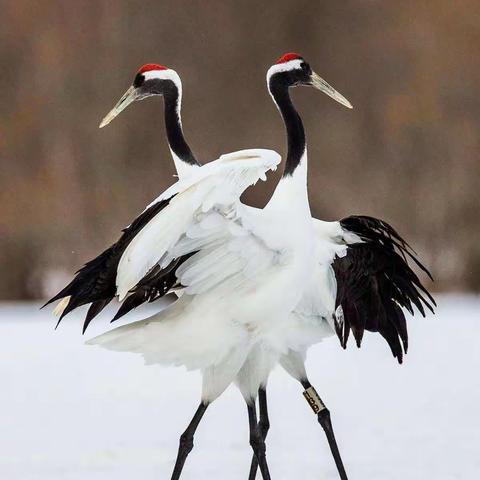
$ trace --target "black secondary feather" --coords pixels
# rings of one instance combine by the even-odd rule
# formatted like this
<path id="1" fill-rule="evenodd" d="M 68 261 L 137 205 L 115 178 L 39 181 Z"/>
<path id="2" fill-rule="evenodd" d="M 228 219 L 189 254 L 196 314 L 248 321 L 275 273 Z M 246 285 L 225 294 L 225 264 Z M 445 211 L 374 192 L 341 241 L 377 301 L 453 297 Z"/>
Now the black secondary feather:
<path id="1" fill-rule="evenodd" d="M 100 300 L 93 302 L 90 306 L 84 321 L 83 329 L 82 330 L 82 334 L 84 334 L 88 326 L 95 316 L 97 316 L 111 301 L 112 297 L 111 297 L 104 300 Z"/>
<path id="2" fill-rule="evenodd" d="M 388 343 L 394 357 L 401 363 L 408 348 L 408 337 L 406 320 L 401 307 L 405 308 L 413 315 L 415 306 L 424 317 L 425 307 L 433 312 L 435 301 L 408 264 L 408 259 L 413 260 L 415 264 L 431 278 L 430 272 L 418 260 L 415 253 L 403 238 L 386 222 L 372 217 L 362 216 L 350 216 L 340 221 L 342 228 L 358 235 L 364 242 L 349 245 L 345 256 L 335 258 L 332 266 L 337 280 L 337 289 L 335 325 L 342 347 L 346 348 L 348 337 L 351 330 L 359 347 L 365 330 L 380 333 Z"/>
<path id="3" fill-rule="evenodd" d="M 93 318 L 109 303 L 116 293 L 116 282 L 117 268 L 122 255 L 127 247 L 133 239 L 145 226 L 154 217 L 169 204 L 170 198 L 153 204 L 138 216 L 129 226 L 125 228 L 119 240 L 95 258 L 84 265 L 76 274 L 72 281 L 56 295 L 43 305 L 45 306 L 70 295 L 70 300 L 61 315 L 57 324 L 70 312 L 81 305 L 92 303 L 85 320 L 84 332 Z"/>
<path id="4" fill-rule="evenodd" d="M 175 274 L 176 268 L 187 259 L 191 254 L 173 260 L 167 267 L 163 268 L 157 265 L 150 270 L 138 283 L 130 292 L 128 297 L 124 301 L 112 320 L 114 322 L 135 308 L 146 302 L 152 302 L 166 295 L 177 283 L 177 278 Z"/>

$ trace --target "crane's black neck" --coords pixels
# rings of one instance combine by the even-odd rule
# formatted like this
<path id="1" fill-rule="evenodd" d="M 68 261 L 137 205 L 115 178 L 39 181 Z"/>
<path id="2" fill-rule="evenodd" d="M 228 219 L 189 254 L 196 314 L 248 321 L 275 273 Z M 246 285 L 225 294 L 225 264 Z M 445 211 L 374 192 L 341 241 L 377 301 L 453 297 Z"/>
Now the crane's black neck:
<path id="1" fill-rule="evenodd" d="M 306 142 L 305 133 L 302 121 L 292 102 L 289 92 L 289 85 L 281 73 L 273 74 L 269 81 L 269 90 L 283 118 L 287 134 L 288 149 L 285 167 L 283 177 L 291 176 L 299 165 L 306 148 Z"/>
<path id="2" fill-rule="evenodd" d="M 173 153 L 183 162 L 189 165 L 200 165 L 187 143 L 183 133 L 182 125 L 180 116 L 181 104 L 181 95 L 177 86 L 173 81 L 167 80 L 163 87 L 163 92 L 165 105 L 164 109 L 165 123 L 168 142 Z"/>

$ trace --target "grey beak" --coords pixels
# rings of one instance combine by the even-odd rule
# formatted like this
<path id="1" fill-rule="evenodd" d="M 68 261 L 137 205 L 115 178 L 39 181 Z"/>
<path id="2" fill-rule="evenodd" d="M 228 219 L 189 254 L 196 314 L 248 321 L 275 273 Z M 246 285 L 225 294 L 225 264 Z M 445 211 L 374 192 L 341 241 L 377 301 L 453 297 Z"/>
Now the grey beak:
<path id="1" fill-rule="evenodd" d="M 107 125 L 120 113 L 130 104 L 137 99 L 139 96 L 135 87 L 131 86 L 125 93 L 109 113 L 104 117 L 99 126 L 100 129 Z"/>
<path id="2" fill-rule="evenodd" d="M 352 109 L 353 107 L 350 102 L 323 79 L 317 74 L 314 71 L 311 76 L 311 82 L 312 86 L 318 89 L 332 98 L 346 107 Z"/>

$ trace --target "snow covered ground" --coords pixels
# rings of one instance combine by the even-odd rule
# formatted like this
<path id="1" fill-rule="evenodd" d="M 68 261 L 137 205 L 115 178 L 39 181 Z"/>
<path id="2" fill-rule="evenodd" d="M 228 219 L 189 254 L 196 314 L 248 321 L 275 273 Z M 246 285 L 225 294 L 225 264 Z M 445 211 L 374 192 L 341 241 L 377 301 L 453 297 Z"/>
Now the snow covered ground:
<path id="1" fill-rule="evenodd" d="M 200 388 L 199 375 L 179 369 L 143 366 L 141 358 L 134 355 L 114 353 L 83 345 L 79 315 L 72 315 L 54 332 L 50 311 L 38 311 L 38 304 L 2 304 L 0 310 L 0 478 L 28 480 L 169 479 L 176 453 L 179 435 L 184 429 L 198 404 Z M 341 451 L 351 480 L 480 479 L 480 297 L 446 296 L 439 299 L 440 306 L 436 316 L 410 318 L 410 351 L 403 366 L 397 365 L 384 342 L 372 334 L 367 335 L 360 351 L 351 343 L 344 352 L 335 337 L 312 349 L 307 362 L 311 380 L 330 408 Z M 273 479 L 338 479 L 323 432 L 302 396 L 301 387 L 279 369 L 271 377 L 269 388 L 271 427 L 267 445 L 267 454 Z M 247 479 L 251 453 L 249 446 L 246 409 L 238 391 L 233 386 L 208 410 L 196 436 L 195 447 L 186 464 L 182 479 Z M 108 328 L 108 314 L 104 314 L 89 333 L 89 337 Z"/>

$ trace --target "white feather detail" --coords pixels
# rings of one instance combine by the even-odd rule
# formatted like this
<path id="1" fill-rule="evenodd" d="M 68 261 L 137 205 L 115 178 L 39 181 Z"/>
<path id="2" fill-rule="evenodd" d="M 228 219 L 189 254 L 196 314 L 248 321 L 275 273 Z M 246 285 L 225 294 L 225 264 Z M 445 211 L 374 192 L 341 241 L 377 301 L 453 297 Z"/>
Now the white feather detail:
<path id="1" fill-rule="evenodd" d="M 86 342 L 89 345 L 99 345 L 109 350 L 127 352 L 138 353 L 142 355 L 146 364 L 183 365 L 189 369 L 203 369 L 215 366 L 219 368 L 235 347 L 247 341 L 247 334 L 243 329 L 210 310 L 198 305 L 194 302 L 194 297 L 184 295 L 161 313 L 147 319 L 116 328 Z"/>
<path id="2" fill-rule="evenodd" d="M 332 266 L 335 256 L 342 257 L 346 255 L 348 247 L 347 243 L 355 243 L 361 240 L 352 236 L 348 236 L 338 221 L 329 222 L 312 219 L 315 239 L 315 247 L 314 260 L 315 268 L 311 279 L 305 283 L 303 295 L 301 300 L 291 314 L 291 320 L 295 325 L 290 331 L 287 343 L 292 351 L 305 349 L 326 337 L 334 334 L 335 328 L 334 322 L 335 304 L 337 292 L 337 282 Z M 302 371 L 291 367 L 289 360 L 282 357 L 281 363 L 291 374 Z"/>
<path id="3" fill-rule="evenodd" d="M 164 265 L 173 258 L 191 252 L 193 243 L 183 239 L 194 238 L 197 244 L 204 247 L 206 242 L 211 245 L 222 243 L 226 237 L 244 234 L 237 212 L 240 206 L 239 197 L 247 187 L 255 183 L 266 171 L 275 169 L 280 161 L 280 155 L 269 150 L 252 149 L 221 156 L 218 160 L 196 169 L 185 179 L 181 179 L 160 196 L 159 200 L 171 198 L 170 203 L 148 223 L 131 242 L 121 257 L 117 271 L 117 294 L 122 301 L 130 290 L 159 262 Z M 208 281 L 203 277 L 206 284 L 202 286 L 199 279 L 185 293 L 205 291 L 204 289 L 217 283 L 210 277 L 218 273 L 218 268 L 213 270 Z M 234 273 L 229 266 L 225 271 L 223 278 Z M 238 261 L 233 263 L 238 270 L 242 266 Z M 225 255 L 216 251 L 214 255 Z M 203 246 L 199 239 L 203 239 Z"/>
<path id="4" fill-rule="evenodd" d="M 53 311 L 53 314 L 56 316 L 60 316 L 64 311 L 68 305 L 70 300 L 71 296 L 66 296 L 68 297 L 64 297 L 57 305 Z"/>

